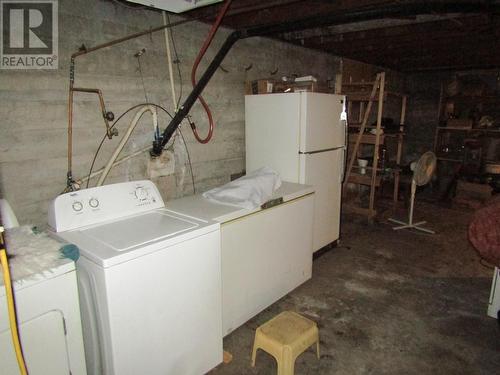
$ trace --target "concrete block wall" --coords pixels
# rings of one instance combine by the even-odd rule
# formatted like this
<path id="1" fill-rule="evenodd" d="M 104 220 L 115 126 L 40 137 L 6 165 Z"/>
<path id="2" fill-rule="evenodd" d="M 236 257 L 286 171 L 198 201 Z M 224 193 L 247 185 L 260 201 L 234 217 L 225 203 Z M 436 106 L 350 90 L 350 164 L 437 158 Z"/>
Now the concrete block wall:
<path id="1" fill-rule="evenodd" d="M 67 165 L 67 108 L 69 77 L 69 56 L 83 44 L 88 47 L 162 24 L 161 13 L 151 10 L 133 10 L 109 0 L 92 0 L 86 1 L 67 0 L 59 2 L 59 69 L 52 71 L 0 71 L 0 195 L 9 200 L 21 223 L 45 226 L 48 203 L 65 188 Z M 313 74 L 324 80 L 334 78 L 339 66 L 339 58 L 268 39 L 254 38 L 238 42 L 222 64 L 225 71 L 219 68 L 203 95 L 211 107 L 216 125 L 215 134 L 208 146 L 196 143 L 187 123 L 181 126 L 191 158 L 197 192 L 228 182 L 231 174 L 238 173 L 245 169 L 244 110 L 244 84 L 246 80 L 269 77 L 270 73 L 278 69 L 276 77 L 292 74 L 304 75 Z M 102 89 L 107 108 L 118 116 L 128 108 L 145 101 L 142 83 L 135 53 L 145 47 L 146 52 L 140 59 L 144 83 L 149 101 L 160 104 L 172 113 L 174 109 L 170 92 L 164 35 L 161 31 L 109 48 L 77 58 L 75 86 Z M 73 175 L 79 179 L 87 174 L 94 154 L 104 134 L 104 128 L 96 95 L 77 93 L 75 97 L 73 140 Z M 189 22 L 172 29 L 179 55 L 182 86 L 175 71 L 175 84 L 178 95 L 182 87 L 183 99 L 190 91 L 190 70 L 195 57 L 205 38 L 210 26 L 196 22 Z M 165 199 L 170 199 L 193 193 L 185 149 L 178 139 L 173 148 L 175 159 L 175 173 L 157 180 Z M 147 178 L 148 155 L 144 154 L 113 169 L 105 183 Z M 152 137 L 151 116 L 145 113 L 122 154 L 126 155 L 150 144 Z M 117 125 L 121 135 L 106 141 L 96 161 L 96 169 L 103 166 L 118 143 L 135 112 L 131 111 Z M 200 75 L 230 31 L 221 28 L 199 69 Z M 206 134 L 207 122 L 200 105 L 196 103 L 191 114 L 201 135 Z M 160 112 L 160 129 L 168 124 L 169 117 Z M 171 16 L 172 23 L 182 19 L 178 16 Z"/>

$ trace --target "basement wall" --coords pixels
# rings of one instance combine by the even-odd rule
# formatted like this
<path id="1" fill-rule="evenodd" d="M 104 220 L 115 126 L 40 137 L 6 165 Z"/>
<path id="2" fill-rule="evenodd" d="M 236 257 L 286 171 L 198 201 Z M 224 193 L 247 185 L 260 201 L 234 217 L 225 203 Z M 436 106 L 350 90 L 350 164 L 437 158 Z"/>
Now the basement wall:
<path id="1" fill-rule="evenodd" d="M 446 76 L 442 73 L 416 73 L 407 75 L 406 80 L 406 85 L 409 96 L 409 103 L 407 115 L 407 121 L 405 145 L 405 157 L 408 162 L 416 159 L 422 154 L 427 151 L 433 151 L 435 130 L 439 122 L 439 101 L 441 88 L 441 84 Z"/>
<path id="2" fill-rule="evenodd" d="M 74 1 L 59 1 L 59 70 L 0 71 L 0 195 L 9 200 L 21 224 L 45 226 L 48 203 L 66 188 L 67 156 L 67 110 L 69 75 L 69 56 L 83 44 L 88 47 L 162 24 L 161 13 L 149 10 L 135 10 L 108 0 Z M 245 81 L 270 76 L 271 72 L 278 70 L 274 78 L 293 74 L 302 75 L 313 74 L 321 80 L 333 79 L 338 71 L 339 58 L 265 38 L 254 38 L 238 42 L 226 58 L 203 94 L 212 110 L 216 125 L 214 139 L 207 145 L 197 144 L 187 123 L 183 123 L 182 129 L 191 158 L 196 191 L 200 192 L 227 182 L 232 174 L 240 173 L 245 169 L 244 110 Z M 76 59 L 75 87 L 101 88 L 108 109 L 117 117 L 130 107 L 145 101 L 145 91 L 149 101 L 163 105 L 170 113 L 174 111 L 168 76 L 165 42 L 163 31 L 114 46 Z M 73 177 L 80 178 L 85 177 L 105 130 L 96 95 L 76 93 L 74 109 L 73 150 Z M 182 86 L 175 71 L 175 85 L 178 95 L 182 92 L 183 99 L 190 91 L 190 69 L 210 26 L 197 22 L 190 22 L 174 28 L 173 32 L 179 57 Z M 168 200 L 193 193 L 187 158 L 182 142 L 178 137 L 172 151 L 175 166 L 173 174 L 156 179 L 164 198 Z M 106 183 L 147 178 L 148 155 L 144 154 L 113 169 Z M 123 156 L 149 145 L 152 139 L 152 127 L 149 113 L 145 114 L 123 152 Z M 96 161 L 94 170 L 103 166 L 123 135 L 136 111 L 132 111 L 117 124 L 121 136 L 106 141 Z M 199 69 L 198 78 L 230 31 L 221 29 Z M 192 109 L 192 118 L 203 137 L 206 133 L 207 122 L 199 104 Z M 144 47 L 147 51 L 140 59 L 145 90 L 143 88 L 137 58 L 133 55 Z M 160 113 L 160 128 L 164 129 L 170 119 L 165 115 Z M 179 16 L 172 16 L 172 22 L 180 20 Z"/>

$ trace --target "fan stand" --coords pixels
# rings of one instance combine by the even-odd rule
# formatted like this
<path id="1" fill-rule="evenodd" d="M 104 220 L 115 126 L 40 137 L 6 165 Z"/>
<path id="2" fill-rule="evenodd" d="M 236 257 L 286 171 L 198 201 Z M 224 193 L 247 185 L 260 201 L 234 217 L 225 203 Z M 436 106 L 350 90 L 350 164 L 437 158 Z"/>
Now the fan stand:
<path id="1" fill-rule="evenodd" d="M 413 215 L 414 203 L 416 191 L 416 187 L 417 185 L 415 179 L 412 179 L 411 188 L 411 194 L 410 207 L 408 221 L 409 222 L 405 222 L 391 218 L 387 219 L 390 221 L 399 224 L 403 224 L 400 226 L 393 227 L 393 230 L 408 229 L 414 229 L 425 232 L 431 234 L 435 234 L 435 231 L 420 226 L 426 223 L 426 221 L 421 221 L 413 224 Z"/>

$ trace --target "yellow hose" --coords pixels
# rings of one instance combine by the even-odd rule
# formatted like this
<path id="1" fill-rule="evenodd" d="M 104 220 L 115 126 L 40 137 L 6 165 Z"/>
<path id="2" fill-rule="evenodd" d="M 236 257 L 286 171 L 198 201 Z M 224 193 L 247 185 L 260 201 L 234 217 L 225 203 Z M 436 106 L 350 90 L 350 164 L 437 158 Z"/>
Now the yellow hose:
<path id="1" fill-rule="evenodd" d="M 0 260 L 2 267 L 6 294 L 7 298 L 7 302 L 10 326 L 12 339 L 21 375 L 27 375 L 27 372 L 17 329 L 16 314 L 14 306 L 14 300 L 11 281 L 9 267 L 3 240 L 3 227 L 0 227 Z"/>

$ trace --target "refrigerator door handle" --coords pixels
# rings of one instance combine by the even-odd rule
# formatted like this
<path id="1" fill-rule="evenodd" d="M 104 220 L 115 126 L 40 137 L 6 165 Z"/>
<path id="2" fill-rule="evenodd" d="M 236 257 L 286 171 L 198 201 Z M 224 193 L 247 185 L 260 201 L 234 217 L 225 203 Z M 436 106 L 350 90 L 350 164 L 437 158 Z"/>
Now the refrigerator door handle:
<path id="1" fill-rule="evenodd" d="M 346 103 L 347 99 L 345 96 L 342 101 L 342 111 L 341 115 L 340 120 L 344 127 L 344 146 L 342 164 L 343 162 L 342 169 L 342 173 L 341 184 L 344 184 L 346 175 L 347 162 L 347 158 L 348 136 L 348 121 L 346 107 Z"/>
<path id="2" fill-rule="evenodd" d="M 342 149 L 346 149 L 345 148 L 344 146 L 340 146 L 336 147 L 325 149 L 310 151 L 299 151 L 299 154 L 304 155 L 309 155 L 314 154 L 331 151 Z"/>
<path id="3" fill-rule="evenodd" d="M 342 185 L 345 181 L 347 164 L 347 156 L 348 136 L 348 132 L 347 119 L 341 121 L 344 125 L 345 143 L 344 141 L 343 153 L 342 164 L 343 162 L 342 170 L 342 174 L 341 181 Z"/>

